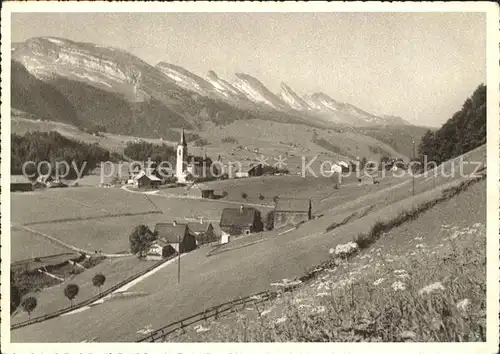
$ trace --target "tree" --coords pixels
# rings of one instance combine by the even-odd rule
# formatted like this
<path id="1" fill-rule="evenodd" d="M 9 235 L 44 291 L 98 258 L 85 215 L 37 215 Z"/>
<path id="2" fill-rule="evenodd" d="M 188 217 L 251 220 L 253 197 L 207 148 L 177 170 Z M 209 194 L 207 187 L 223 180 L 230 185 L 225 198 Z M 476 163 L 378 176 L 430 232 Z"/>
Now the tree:
<path id="1" fill-rule="evenodd" d="M 222 194 L 222 195 L 224 198 L 228 196 L 228 192 L 227 191 L 223 191 Z"/>
<path id="2" fill-rule="evenodd" d="M 101 273 L 99 273 L 95 275 L 92 280 L 94 286 L 98 288 L 98 292 L 100 295 L 100 289 L 101 287 L 104 283 L 106 279 L 106 277 Z"/>
<path id="3" fill-rule="evenodd" d="M 37 306 L 37 302 L 36 298 L 32 297 L 27 297 L 22 301 L 21 305 L 24 311 L 28 313 L 28 316 L 30 320 L 31 311 L 32 312 Z"/>
<path id="4" fill-rule="evenodd" d="M 141 225 L 136 226 L 132 232 L 129 237 L 131 253 L 138 254 L 138 257 L 143 257 L 143 253 L 144 253 L 151 242 L 155 240 L 155 237 L 152 231 L 145 225 L 141 224 Z"/>
<path id="5" fill-rule="evenodd" d="M 261 201 L 265 199 L 265 196 L 263 194 L 259 194 L 259 200 L 261 200 Z"/>
<path id="6" fill-rule="evenodd" d="M 241 196 L 242 198 L 246 200 L 248 196 L 247 193 L 243 192 L 242 191 Z"/>
<path id="7" fill-rule="evenodd" d="M 75 284 L 69 284 L 65 287 L 64 292 L 64 294 L 70 301 L 71 306 L 73 306 L 73 299 L 75 298 L 79 291 L 79 286 Z"/>
<path id="8" fill-rule="evenodd" d="M 274 204 L 275 203 L 277 203 L 279 199 L 279 195 L 278 197 L 277 195 L 273 197 Z"/>
<path id="9" fill-rule="evenodd" d="M 10 298 L 11 304 L 10 313 L 12 314 L 19 306 L 21 302 L 21 292 L 19 287 L 15 279 L 14 272 L 10 271 L 10 291 L 11 295 Z"/>

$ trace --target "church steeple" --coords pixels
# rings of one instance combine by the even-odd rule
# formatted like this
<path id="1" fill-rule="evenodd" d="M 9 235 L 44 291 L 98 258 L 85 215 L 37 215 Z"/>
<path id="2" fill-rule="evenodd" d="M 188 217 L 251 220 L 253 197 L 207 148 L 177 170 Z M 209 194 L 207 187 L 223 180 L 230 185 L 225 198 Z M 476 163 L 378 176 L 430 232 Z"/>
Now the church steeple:
<path id="1" fill-rule="evenodd" d="M 180 143 L 180 145 L 185 145 L 183 146 L 187 145 L 187 143 L 185 137 L 184 128 L 182 128 L 181 138 Z"/>

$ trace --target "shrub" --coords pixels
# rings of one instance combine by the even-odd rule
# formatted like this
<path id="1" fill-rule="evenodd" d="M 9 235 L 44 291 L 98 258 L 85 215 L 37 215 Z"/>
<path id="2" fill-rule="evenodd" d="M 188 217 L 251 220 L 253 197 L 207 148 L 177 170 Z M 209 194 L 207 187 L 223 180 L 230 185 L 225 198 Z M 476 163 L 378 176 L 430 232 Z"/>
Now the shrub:
<path id="1" fill-rule="evenodd" d="M 222 138 L 222 142 L 225 143 L 230 143 L 237 144 L 238 142 L 239 141 L 235 138 L 231 136 L 227 136 L 227 137 Z"/>

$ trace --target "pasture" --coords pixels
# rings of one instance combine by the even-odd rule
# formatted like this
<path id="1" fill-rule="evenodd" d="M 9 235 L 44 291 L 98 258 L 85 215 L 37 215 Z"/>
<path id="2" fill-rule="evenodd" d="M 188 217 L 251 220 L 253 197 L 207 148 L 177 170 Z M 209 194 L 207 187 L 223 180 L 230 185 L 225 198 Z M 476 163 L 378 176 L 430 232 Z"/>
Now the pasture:
<path id="1" fill-rule="evenodd" d="M 10 233 L 11 262 L 14 262 L 37 257 L 43 257 L 66 252 L 71 252 L 71 250 L 61 246 L 43 237 L 23 229 L 12 227 Z"/>
<path id="2" fill-rule="evenodd" d="M 154 212 L 155 208 L 144 195 L 129 193 L 118 188 L 98 188 L 76 187 L 67 187 L 69 188 L 49 189 L 26 193 L 11 193 L 11 208 L 12 222 L 19 224 L 29 224 L 69 220 L 86 219 L 108 216 L 113 216 L 127 214 L 139 214 L 143 213 Z"/>
<path id="3" fill-rule="evenodd" d="M 186 333 L 173 333 L 167 341 L 175 342 L 296 341 L 351 341 L 355 339 L 365 341 L 403 341 L 407 338 L 417 342 L 438 341 L 473 341 L 484 340 L 486 320 L 485 268 L 486 236 L 486 180 L 469 187 L 470 189 L 422 214 L 417 218 L 387 232 L 371 247 L 360 252 L 338 266 L 320 271 L 313 279 L 294 291 L 268 303 L 261 304 L 257 307 L 250 306 L 226 317 L 203 324 L 206 331 L 198 331 L 194 328 L 187 329 Z M 438 330 L 432 326 L 425 326 L 427 316 L 442 320 L 446 330 Z M 432 296 L 421 292 L 432 284 L 439 284 Z M 352 328 L 363 328 L 368 325 L 371 330 L 359 332 L 353 336 Z M 451 309 L 451 314 L 443 316 L 442 308 Z M 468 305 L 462 308 L 458 305 L 465 299 Z M 355 289 L 356 296 L 352 298 L 352 289 Z M 409 333 L 412 337 L 405 338 L 404 333 Z"/>
<path id="4" fill-rule="evenodd" d="M 102 273 L 106 278 L 104 285 L 101 287 L 101 291 L 108 289 L 126 279 L 151 266 L 155 262 L 147 261 L 142 261 L 135 257 L 125 257 L 127 258 L 110 259 L 106 259 L 95 266 L 80 273 L 67 278 L 64 282 L 49 288 L 44 288 L 40 292 L 24 295 L 27 296 L 33 296 L 37 298 L 38 304 L 37 308 L 32 312 L 32 317 L 41 316 L 70 306 L 69 300 L 64 295 L 64 287 L 70 283 L 79 285 L 79 292 L 75 300 L 75 304 L 88 299 L 98 294 L 96 287 L 92 284 L 92 279 L 96 273 Z M 12 324 L 24 321 L 28 319 L 28 315 L 19 308 L 16 313 L 11 319 Z"/>

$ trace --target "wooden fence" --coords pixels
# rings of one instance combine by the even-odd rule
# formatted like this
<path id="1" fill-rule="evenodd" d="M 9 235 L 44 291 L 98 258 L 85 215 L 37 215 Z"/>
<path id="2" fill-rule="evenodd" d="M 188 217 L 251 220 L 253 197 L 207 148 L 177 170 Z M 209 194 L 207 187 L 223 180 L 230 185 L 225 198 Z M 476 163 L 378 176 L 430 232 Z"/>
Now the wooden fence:
<path id="1" fill-rule="evenodd" d="M 136 274 L 128 278 L 95 296 L 81 302 L 75 305 L 47 314 L 37 317 L 21 322 L 11 325 L 11 330 L 13 330 L 27 326 L 33 324 L 42 322 L 59 316 L 70 312 L 85 306 L 87 306 L 100 299 L 108 295 L 117 290 L 123 286 L 145 274 L 150 271 L 156 268 L 162 264 L 172 259 L 174 257 L 169 257 L 158 262 Z"/>
<path id="2" fill-rule="evenodd" d="M 270 301 L 278 296 L 280 292 L 270 291 L 264 291 L 245 297 L 241 297 L 219 305 L 215 306 L 193 315 L 167 325 L 150 333 L 146 336 L 138 340 L 137 342 L 153 342 L 164 341 L 168 335 L 180 330 L 185 334 L 186 327 L 213 318 L 217 319 L 227 314 L 236 312 L 241 305 L 240 310 L 245 308 L 249 304 L 256 305 L 266 301 Z M 288 292 L 293 290 L 297 286 L 289 286 L 284 288 L 281 292 Z"/>

